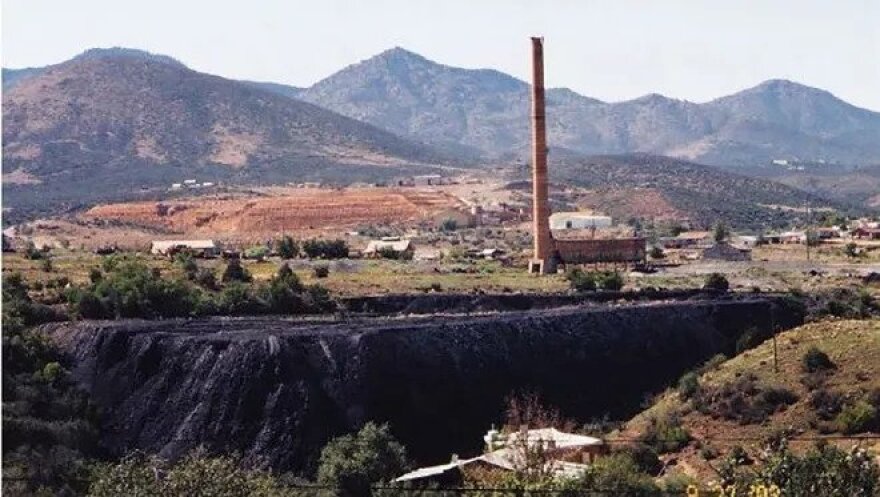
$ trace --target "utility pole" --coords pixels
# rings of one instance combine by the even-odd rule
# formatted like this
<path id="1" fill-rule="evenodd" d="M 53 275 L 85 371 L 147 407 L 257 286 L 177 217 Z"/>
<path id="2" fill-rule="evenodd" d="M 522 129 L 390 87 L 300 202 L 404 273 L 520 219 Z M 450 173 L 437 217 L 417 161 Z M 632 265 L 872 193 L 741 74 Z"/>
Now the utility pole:
<path id="1" fill-rule="evenodd" d="M 811 214 L 811 210 L 809 200 L 808 198 L 805 202 L 805 208 L 807 219 L 805 234 L 806 256 L 807 262 L 810 262 L 810 244 Z"/>
<path id="2" fill-rule="evenodd" d="M 777 336 L 778 328 L 775 321 L 775 310 L 771 303 L 770 314 L 771 312 L 771 326 L 773 345 L 773 355 L 774 373 L 779 374 L 778 354 L 777 341 Z"/>

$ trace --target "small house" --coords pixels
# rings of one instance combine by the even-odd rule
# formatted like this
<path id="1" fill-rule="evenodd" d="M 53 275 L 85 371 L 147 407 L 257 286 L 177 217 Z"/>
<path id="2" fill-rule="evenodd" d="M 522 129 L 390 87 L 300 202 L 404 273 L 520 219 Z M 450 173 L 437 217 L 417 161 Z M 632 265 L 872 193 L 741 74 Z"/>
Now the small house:
<path id="1" fill-rule="evenodd" d="M 158 255 L 172 256 L 177 253 L 183 251 L 187 251 L 198 257 L 216 257 L 219 253 L 219 249 L 213 240 L 165 240 L 161 241 L 153 241 L 151 245 L 151 254 Z"/>
<path id="2" fill-rule="evenodd" d="M 852 231 L 853 238 L 873 240 L 880 240 L 880 228 L 859 227 Z"/>
<path id="3" fill-rule="evenodd" d="M 747 261 L 751 260 L 751 249 L 742 247 L 735 246 L 726 242 L 720 242 L 704 250 L 702 255 L 702 259 L 707 260 L 734 261 Z"/>
<path id="4" fill-rule="evenodd" d="M 712 233 L 705 231 L 686 231 L 688 232 L 683 232 L 674 237 L 665 237 L 660 240 L 664 249 L 680 249 L 697 247 L 706 245 L 710 243 L 712 239 Z"/>
<path id="5" fill-rule="evenodd" d="M 393 258 L 406 259 L 411 259 L 414 253 L 414 246 L 411 242 L 411 240 L 394 237 L 390 237 L 379 240 L 373 240 L 369 242 L 363 253 L 364 258 L 380 258 L 390 253 L 396 256 Z"/>
<path id="6" fill-rule="evenodd" d="M 815 231 L 817 239 L 823 240 L 827 240 L 836 238 L 840 238 L 840 230 L 835 227 L 820 227 Z"/>
<path id="7" fill-rule="evenodd" d="M 570 478 L 579 476 L 588 469 L 588 464 L 606 451 L 604 442 L 598 438 L 562 432 L 553 428 L 533 429 L 524 428 L 519 431 L 511 433 L 504 433 L 491 429 L 484 438 L 487 452 L 474 458 L 461 459 L 454 455 L 449 463 L 416 469 L 397 478 L 395 482 L 410 482 L 423 485 L 428 484 L 453 485 L 460 484 L 463 479 L 462 471 L 468 469 L 479 469 L 504 473 L 515 471 L 525 456 L 523 452 L 538 447 L 542 448 L 547 457 L 545 471 L 557 478 Z"/>
<path id="8" fill-rule="evenodd" d="M 607 228 L 612 225 L 612 217 L 596 215 L 582 212 L 559 212 L 551 215 L 549 221 L 551 230 L 574 229 L 586 229 Z"/>

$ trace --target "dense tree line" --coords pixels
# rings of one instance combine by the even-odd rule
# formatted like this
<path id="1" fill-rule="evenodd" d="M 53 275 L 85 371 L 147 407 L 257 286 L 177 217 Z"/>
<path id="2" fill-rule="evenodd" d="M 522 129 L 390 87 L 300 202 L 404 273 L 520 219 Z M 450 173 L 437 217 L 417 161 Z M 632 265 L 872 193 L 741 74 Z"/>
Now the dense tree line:
<path id="1" fill-rule="evenodd" d="M 304 285 L 285 263 L 267 283 L 255 282 L 245 267 L 237 259 L 229 260 L 219 284 L 210 270 L 198 268 L 192 259 L 184 255 L 178 257 L 175 263 L 183 269 L 186 278 L 163 276 L 158 269 L 149 267 L 141 261 L 119 257 L 111 257 L 104 260 L 103 270 L 93 269 L 89 284 L 68 289 L 66 296 L 72 316 L 93 319 L 193 317 L 215 315 L 289 314 L 316 313 L 329 311 L 335 308 L 328 291 L 319 285 Z"/>

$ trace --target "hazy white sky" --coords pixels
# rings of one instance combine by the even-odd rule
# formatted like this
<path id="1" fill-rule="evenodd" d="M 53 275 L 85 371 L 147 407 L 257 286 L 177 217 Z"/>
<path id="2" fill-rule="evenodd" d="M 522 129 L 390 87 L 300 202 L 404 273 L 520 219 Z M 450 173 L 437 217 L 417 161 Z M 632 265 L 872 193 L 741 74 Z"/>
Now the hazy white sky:
<path id="1" fill-rule="evenodd" d="M 652 92 L 701 102 L 748 87 L 770 78 L 783 78 L 826 89 L 854 104 L 880 111 L 880 0 L 436 0 L 322 0 L 300 1 L 264 0 L 2 0 L 2 63 L 4 67 L 38 66 L 62 61 L 90 47 L 126 46 L 174 56 L 194 69 L 227 77 L 271 81 L 307 86 L 343 67 L 397 45 L 446 64 L 474 68 L 490 67 L 527 79 L 529 66 L 528 35 L 545 36 L 547 85 L 568 87 L 584 95 L 611 101 L 630 99 Z"/>

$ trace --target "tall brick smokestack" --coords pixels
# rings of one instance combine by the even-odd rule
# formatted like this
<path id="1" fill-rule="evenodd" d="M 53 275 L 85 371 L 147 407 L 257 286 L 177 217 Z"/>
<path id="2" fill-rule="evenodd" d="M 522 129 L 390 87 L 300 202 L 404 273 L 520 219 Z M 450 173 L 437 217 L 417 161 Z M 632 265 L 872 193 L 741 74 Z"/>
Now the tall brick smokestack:
<path id="1" fill-rule="evenodd" d="M 532 37 L 532 110 L 531 114 L 532 122 L 532 175 L 533 197 L 533 227 L 534 253 L 529 265 L 529 272 L 544 274 L 555 272 L 556 268 L 552 256 L 554 249 L 549 224 L 550 211 L 548 201 L 548 182 L 544 83 L 543 64 L 543 39 L 538 37 Z"/>

